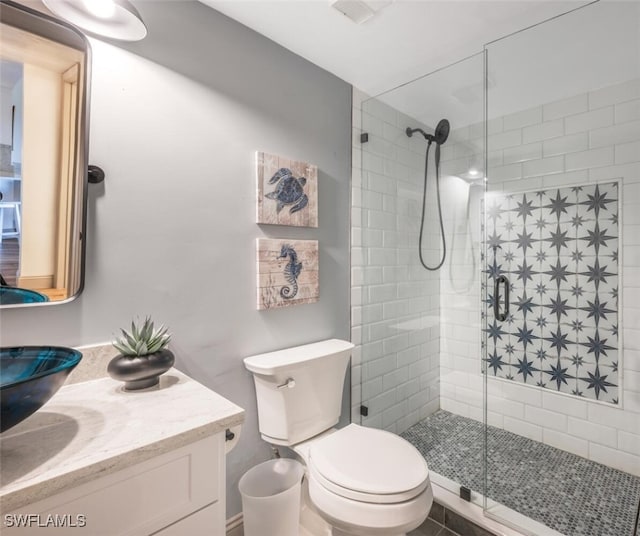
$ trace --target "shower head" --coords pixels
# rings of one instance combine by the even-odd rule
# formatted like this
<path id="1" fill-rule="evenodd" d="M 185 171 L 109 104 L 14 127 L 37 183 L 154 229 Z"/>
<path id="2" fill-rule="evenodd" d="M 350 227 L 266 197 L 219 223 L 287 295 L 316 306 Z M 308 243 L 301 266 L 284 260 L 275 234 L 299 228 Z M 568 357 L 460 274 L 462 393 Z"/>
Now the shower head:
<path id="1" fill-rule="evenodd" d="M 409 127 L 406 128 L 405 132 L 408 137 L 412 137 L 415 132 L 418 132 L 422 134 L 426 140 L 430 142 L 434 142 L 438 145 L 444 144 L 448 137 L 450 130 L 450 125 L 448 120 L 442 119 L 437 125 L 435 131 L 433 135 L 427 133 L 423 130 L 419 128 L 412 129 Z"/>
<path id="2" fill-rule="evenodd" d="M 449 136 L 450 128 L 450 124 L 447 119 L 443 119 L 439 121 L 436 127 L 434 135 L 434 141 L 439 145 L 444 144 Z"/>

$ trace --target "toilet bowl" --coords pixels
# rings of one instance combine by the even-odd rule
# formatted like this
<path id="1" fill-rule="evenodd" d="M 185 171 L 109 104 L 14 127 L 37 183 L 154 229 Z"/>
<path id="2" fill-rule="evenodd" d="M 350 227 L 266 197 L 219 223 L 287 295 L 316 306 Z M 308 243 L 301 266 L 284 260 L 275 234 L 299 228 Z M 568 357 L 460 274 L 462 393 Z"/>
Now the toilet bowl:
<path id="1" fill-rule="evenodd" d="M 420 525 L 428 515 L 433 499 L 427 464 L 415 447 L 400 437 L 389 432 L 353 424 L 340 429 L 333 428 L 339 419 L 344 378 L 353 344 L 333 339 L 276 352 L 249 357 L 244 360 L 246 368 L 253 373 L 257 395 L 259 426 L 262 438 L 273 444 L 289 446 L 305 465 L 306 482 L 303 497 L 303 510 L 322 519 L 325 526 L 313 519 L 314 530 L 307 527 L 307 534 L 341 536 L 403 536 Z"/>
<path id="2" fill-rule="evenodd" d="M 390 536 L 403 535 L 419 526 L 427 516 L 433 500 L 428 468 L 421 454 L 409 443 L 392 433 L 351 424 L 346 427 L 323 435 L 320 439 L 308 441 L 303 450 L 292 446 L 306 464 L 310 499 L 320 516 L 334 528 L 333 534 L 347 534 L 357 536 Z"/>

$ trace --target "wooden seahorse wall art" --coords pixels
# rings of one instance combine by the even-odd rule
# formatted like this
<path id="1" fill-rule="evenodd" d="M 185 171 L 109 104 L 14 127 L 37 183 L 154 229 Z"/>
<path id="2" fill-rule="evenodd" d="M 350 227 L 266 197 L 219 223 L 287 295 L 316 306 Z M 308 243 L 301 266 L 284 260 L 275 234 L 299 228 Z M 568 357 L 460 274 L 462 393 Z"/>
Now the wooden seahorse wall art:
<path id="1" fill-rule="evenodd" d="M 258 238 L 257 243 L 257 308 L 261 310 L 288 306 L 298 304 L 317 302 L 319 298 L 318 245 L 318 240 L 302 240 L 272 239 Z"/>

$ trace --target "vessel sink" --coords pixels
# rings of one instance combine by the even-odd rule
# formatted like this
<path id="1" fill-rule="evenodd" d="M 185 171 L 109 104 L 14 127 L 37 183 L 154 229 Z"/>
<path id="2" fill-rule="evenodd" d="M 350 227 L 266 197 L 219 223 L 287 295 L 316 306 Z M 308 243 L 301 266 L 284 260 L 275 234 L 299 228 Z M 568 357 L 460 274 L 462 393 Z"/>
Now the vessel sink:
<path id="1" fill-rule="evenodd" d="M 0 286 L 0 305 L 6 305 L 47 302 L 50 299 L 45 295 L 33 290 L 6 286 Z"/>
<path id="2" fill-rule="evenodd" d="M 23 347 L 0 347 L 0 397 L 1 401 L 0 432 L 7 430 L 33 414 L 45 404 L 58 390 L 63 384 L 69 374 L 81 360 L 83 354 L 71 348 L 47 346 L 27 346 Z"/>

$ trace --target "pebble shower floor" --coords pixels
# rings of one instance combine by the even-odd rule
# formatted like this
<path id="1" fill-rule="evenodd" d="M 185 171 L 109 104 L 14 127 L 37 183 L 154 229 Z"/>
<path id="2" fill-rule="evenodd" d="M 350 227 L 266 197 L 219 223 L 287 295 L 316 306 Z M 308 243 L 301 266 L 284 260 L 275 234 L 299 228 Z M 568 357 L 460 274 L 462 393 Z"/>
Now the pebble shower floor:
<path id="1" fill-rule="evenodd" d="M 488 426 L 487 496 L 496 501 L 567 536 L 633 536 L 636 514 L 640 500 L 640 479 L 633 476 L 552 447 L 494 427 Z M 443 411 L 439 411 L 400 434 L 423 454 L 431 470 L 479 493 L 483 493 L 483 423 Z"/>

